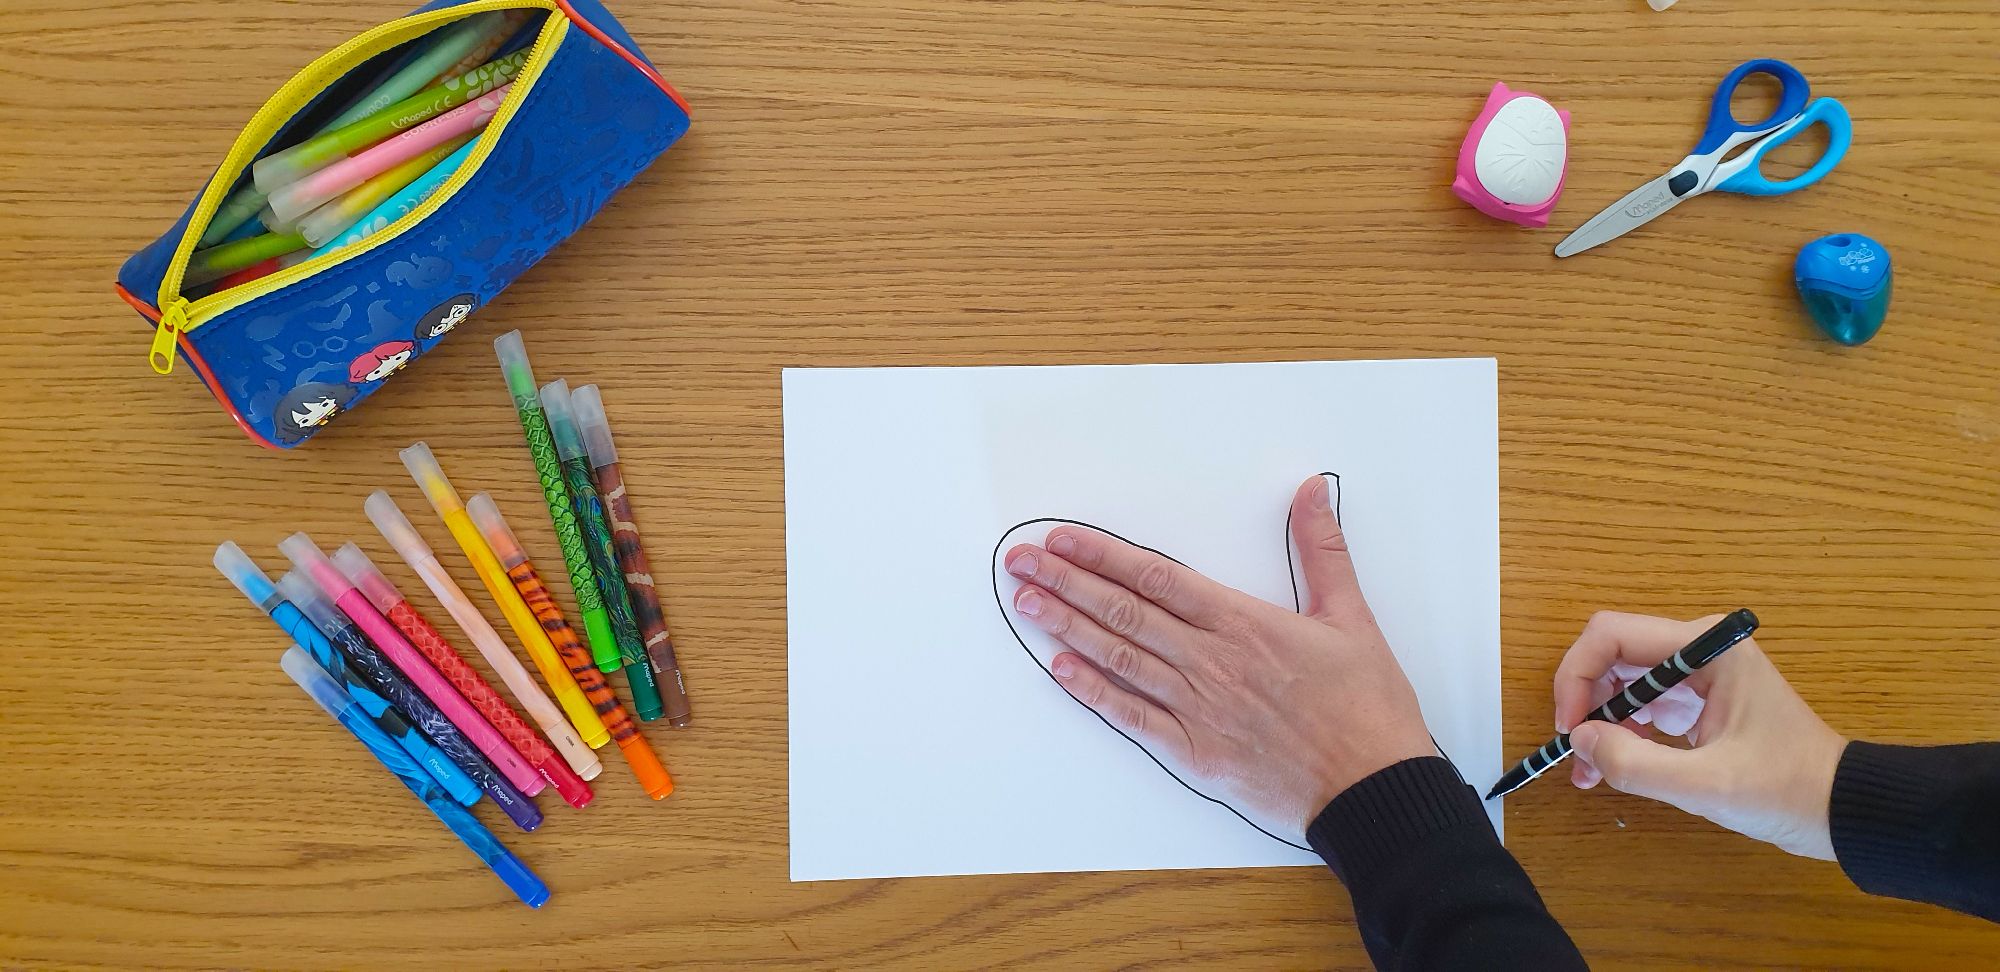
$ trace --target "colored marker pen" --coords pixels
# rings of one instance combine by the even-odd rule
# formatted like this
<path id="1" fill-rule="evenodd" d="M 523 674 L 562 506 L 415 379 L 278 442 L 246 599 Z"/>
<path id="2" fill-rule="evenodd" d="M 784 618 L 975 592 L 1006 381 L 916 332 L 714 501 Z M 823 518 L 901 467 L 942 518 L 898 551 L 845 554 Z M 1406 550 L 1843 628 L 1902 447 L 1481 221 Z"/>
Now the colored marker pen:
<path id="1" fill-rule="evenodd" d="M 546 885 L 470 813 L 449 799 L 363 712 L 360 705 L 350 698 L 305 651 L 295 646 L 285 651 L 280 663 L 287 675 L 307 693 L 318 705 L 355 736 L 388 769 L 466 844 L 520 900 L 531 907 L 539 907 L 551 897 Z"/>
<path id="2" fill-rule="evenodd" d="M 573 593 L 596 666 L 605 674 L 621 668 L 621 652 L 591 564 L 581 529 L 574 514 L 552 432 L 540 398 L 519 330 L 500 335 L 495 341 L 496 352 L 532 458 L 570 579 Z"/>
<path id="3" fill-rule="evenodd" d="M 466 514 L 465 508 L 426 444 L 419 441 L 400 453 L 402 459 L 497 603 L 511 626 L 586 743 L 596 748 L 610 741 L 610 734 L 558 656 L 538 622 L 505 579 L 505 573 Z"/>
<path id="4" fill-rule="evenodd" d="M 590 803 L 593 795 L 590 789 L 555 753 L 460 656 L 440 632 L 407 599 L 353 542 L 336 549 L 330 560 L 489 723 L 525 761 L 538 771 L 568 804 L 580 808 Z"/>
<path id="5" fill-rule="evenodd" d="M 506 566 L 509 579 L 528 605 L 610 731 L 643 787 L 656 800 L 671 794 L 673 785 L 669 774 L 634 723 L 624 711 L 602 673 L 597 670 L 538 575 L 531 561 L 489 495 L 481 493 L 471 498 L 466 509 L 497 556 Z"/>
<path id="6" fill-rule="evenodd" d="M 642 543 L 598 386 L 586 385 L 573 390 L 569 401 L 608 517 L 619 570 L 623 573 L 633 615 L 642 635 L 644 650 L 657 676 L 665 716 L 670 725 L 679 728 L 690 724 L 690 705 L 645 547 Z"/>
<path id="7" fill-rule="evenodd" d="M 398 745 L 454 799 L 468 806 L 479 800 L 480 788 L 434 744 L 405 721 L 382 696 L 369 689 L 353 674 L 334 647 L 297 606 L 284 599 L 265 573 L 233 541 L 218 545 L 213 560 L 215 567 L 315 660 L 392 741 Z"/>
<path id="8" fill-rule="evenodd" d="M 289 571 L 278 580 L 279 594 L 298 607 L 337 648 L 364 682 L 387 700 L 443 750 L 520 829 L 531 831 L 540 825 L 543 816 L 533 802 L 523 796 L 485 760 L 466 736 L 365 637 L 359 628 L 300 571 Z"/>
<path id="9" fill-rule="evenodd" d="M 572 416 L 567 381 L 559 379 L 540 388 L 539 396 L 554 438 L 571 507 L 581 531 L 592 570 L 609 618 L 637 712 L 642 722 L 659 719 L 664 707 L 630 605 L 622 570 L 618 566 L 606 514 L 592 480 L 585 449 Z"/>
<path id="10" fill-rule="evenodd" d="M 280 550 L 340 608 L 413 683 L 445 713 L 517 790 L 530 797 L 540 792 L 548 784 L 421 654 L 383 613 L 326 557 L 309 536 L 301 531 L 279 543 Z"/>
<path id="11" fill-rule="evenodd" d="M 558 707 L 536 683 L 468 597 L 445 570 L 434 553 L 386 491 L 376 491 L 364 504 L 368 517 L 442 604 L 574 771 L 584 780 L 595 779 L 602 770 L 601 762 Z M 554 684 L 560 688 L 564 684 L 575 705 L 596 725 L 599 746 L 609 737 L 570 678 L 564 673 Z M 503 602 L 503 616 L 509 610 Z M 493 569 L 500 571 L 496 560 Z"/>

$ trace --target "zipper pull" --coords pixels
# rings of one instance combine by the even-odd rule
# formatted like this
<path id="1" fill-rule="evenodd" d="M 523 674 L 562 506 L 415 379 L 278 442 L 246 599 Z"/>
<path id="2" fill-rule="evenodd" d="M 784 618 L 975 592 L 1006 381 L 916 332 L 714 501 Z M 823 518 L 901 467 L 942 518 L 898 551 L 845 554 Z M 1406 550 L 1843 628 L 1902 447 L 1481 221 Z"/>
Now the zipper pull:
<path id="1" fill-rule="evenodd" d="M 149 360 L 154 371 L 161 375 L 170 374 L 174 366 L 178 334 L 185 329 L 187 321 L 187 308 L 190 302 L 184 297 L 177 297 L 163 309 L 149 351 Z"/>

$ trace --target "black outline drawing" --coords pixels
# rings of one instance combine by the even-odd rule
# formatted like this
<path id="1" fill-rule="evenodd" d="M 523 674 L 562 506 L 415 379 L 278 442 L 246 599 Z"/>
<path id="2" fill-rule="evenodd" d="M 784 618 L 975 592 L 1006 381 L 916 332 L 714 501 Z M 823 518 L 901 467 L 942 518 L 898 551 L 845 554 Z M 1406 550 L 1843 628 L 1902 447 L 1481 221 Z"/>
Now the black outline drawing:
<path id="1" fill-rule="evenodd" d="M 1007 539 L 1022 528 L 1039 523 L 1078 525 L 1102 533 L 1185 566 L 1183 562 L 1160 550 L 1140 544 L 1105 528 L 1073 519 L 1057 517 L 1039 517 L 1020 522 L 1003 531 L 989 557 L 989 570 L 997 609 L 1020 648 L 1058 686 L 1054 676 L 1026 644 L 1000 592 L 1000 556 Z M 1283 844 L 1304 851 L 1313 852 L 1311 847 L 1290 841 L 1263 828 L 1228 803 L 1204 793 L 1179 777 L 1143 745 L 1088 707 L 1082 706 L 1109 728 L 1128 740 L 1173 780 L 1198 797 L 1223 807 L 1257 831 Z M 1295 611 L 1304 613 L 1298 578 L 1299 569 L 1291 540 L 1292 515 L 1288 509 L 1283 537 Z M 1337 524 L 1341 523 L 1341 479 L 1338 473 L 1322 471 L 1316 474 L 1331 478 L 1332 506 Z M 1433 745 L 1449 763 L 1450 758 L 1432 737 Z M 1073 703 L 1083 704 L 1071 696 Z"/>

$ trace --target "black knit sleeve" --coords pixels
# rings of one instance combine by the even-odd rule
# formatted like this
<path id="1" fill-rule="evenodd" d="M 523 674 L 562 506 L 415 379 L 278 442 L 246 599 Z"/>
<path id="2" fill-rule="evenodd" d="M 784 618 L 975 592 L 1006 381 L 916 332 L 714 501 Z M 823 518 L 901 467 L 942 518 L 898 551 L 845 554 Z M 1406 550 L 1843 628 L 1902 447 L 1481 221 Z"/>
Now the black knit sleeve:
<path id="1" fill-rule="evenodd" d="M 1854 883 L 1868 893 L 1931 903 L 2000 922 L 2000 743 L 1923 747 L 1849 743 L 1836 770 L 1829 806 L 1830 835 L 1839 864 Z"/>
<path id="2" fill-rule="evenodd" d="M 1527 875 L 1498 840 L 1475 793 L 1443 758 L 1427 757 L 1399 762 L 1357 783 L 1330 802 L 1308 827 L 1308 841 L 1349 889 L 1363 943 L 1378 968 L 1402 970 L 1465 969 L 1557 971 L 1587 967 L 1573 943 L 1544 906 Z"/>

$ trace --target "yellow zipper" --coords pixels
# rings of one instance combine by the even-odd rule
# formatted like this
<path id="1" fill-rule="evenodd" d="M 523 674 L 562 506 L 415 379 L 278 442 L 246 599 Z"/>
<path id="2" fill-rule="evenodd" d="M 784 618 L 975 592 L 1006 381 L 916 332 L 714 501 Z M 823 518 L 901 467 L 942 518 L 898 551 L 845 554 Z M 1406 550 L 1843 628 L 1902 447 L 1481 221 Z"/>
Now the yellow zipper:
<path id="1" fill-rule="evenodd" d="M 161 314 L 149 352 L 150 363 L 157 374 L 171 373 L 177 338 L 227 311 L 392 241 L 439 209 L 478 172 L 502 132 L 546 68 L 547 53 L 561 43 L 570 25 L 553 0 L 473 0 L 457 6 L 408 16 L 364 32 L 322 56 L 289 80 L 251 119 L 202 194 L 162 278 L 157 300 Z M 506 97 L 463 165 L 421 205 L 391 226 L 340 249 L 221 292 L 190 301 L 179 292 L 191 254 L 232 184 L 279 128 L 312 99 L 361 62 L 449 22 L 490 10 L 541 8 L 552 11 Z"/>

